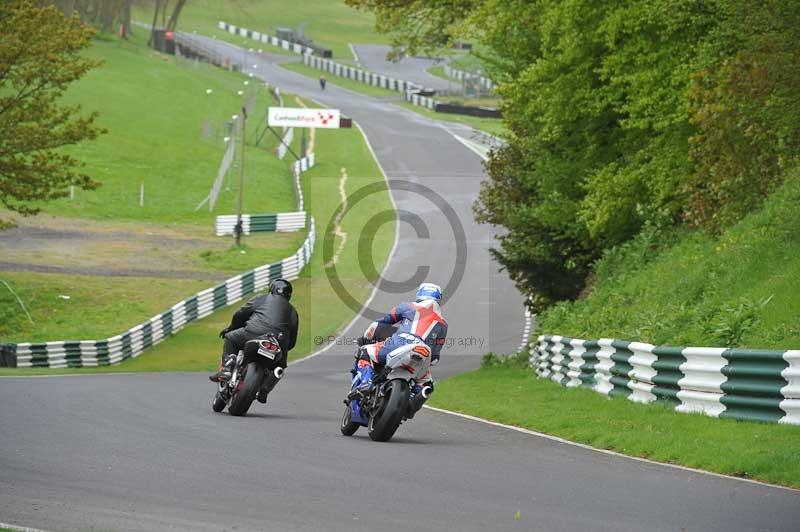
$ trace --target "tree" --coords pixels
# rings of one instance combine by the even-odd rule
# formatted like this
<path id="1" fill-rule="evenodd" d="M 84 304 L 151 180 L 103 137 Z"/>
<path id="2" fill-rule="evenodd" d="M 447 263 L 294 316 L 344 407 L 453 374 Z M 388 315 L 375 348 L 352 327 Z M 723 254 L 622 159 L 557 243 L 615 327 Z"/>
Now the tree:
<path id="1" fill-rule="evenodd" d="M 800 143 L 800 3 L 777 0 L 627 0 L 623 2 L 594 2 L 587 0 L 346 0 L 348 4 L 375 11 L 378 29 L 388 31 L 399 49 L 414 49 L 469 36 L 481 43 L 490 77 L 498 80 L 508 144 L 492 155 L 475 211 L 478 221 L 506 227 L 494 255 L 539 310 L 559 300 L 580 297 L 591 277 L 594 262 L 608 249 L 624 243 L 642 231 L 690 222 L 713 230 L 736 221 L 759 204 L 799 159 Z"/>
<path id="2" fill-rule="evenodd" d="M 462 32 L 462 25 L 472 11 L 480 4 L 481 0 L 345 0 L 346 4 L 355 8 L 374 11 L 376 15 L 376 28 L 381 32 L 389 34 L 394 49 L 389 57 L 398 58 L 406 54 L 414 55 L 420 52 L 435 53 L 450 45 Z"/>
<path id="3" fill-rule="evenodd" d="M 168 21 L 165 22 L 169 4 L 169 0 L 155 0 L 155 8 L 151 28 L 150 36 L 148 41 L 148 45 L 152 45 L 156 28 L 156 24 L 158 23 L 159 11 L 161 14 L 161 25 L 168 31 L 173 32 L 176 30 L 178 21 L 182 10 L 186 3 L 186 0 L 177 0 L 177 2 Z"/>
<path id="4" fill-rule="evenodd" d="M 94 138 L 105 131 L 95 124 L 97 113 L 80 116 L 80 106 L 62 104 L 60 100 L 68 86 L 99 63 L 81 56 L 80 52 L 89 45 L 93 31 L 75 18 L 67 18 L 54 6 L 39 7 L 31 0 L 8 0 L 0 4 L 0 201 L 6 208 L 24 215 L 36 214 L 39 210 L 35 203 L 67 196 L 70 184 L 85 189 L 95 189 L 99 184 L 78 169 L 83 165 L 79 160 L 62 152 L 58 148 Z"/>
<path id="5" fill-rule="evenodd" d="M 178 20 L 181 12 L 186 3 L 187 0 L 177 0 L 177 1 L 169 20 L 166 26 L 166 31 L 175 31 L 177 26 Z M 166 11 L 166 5 L 165 8 Z"/>

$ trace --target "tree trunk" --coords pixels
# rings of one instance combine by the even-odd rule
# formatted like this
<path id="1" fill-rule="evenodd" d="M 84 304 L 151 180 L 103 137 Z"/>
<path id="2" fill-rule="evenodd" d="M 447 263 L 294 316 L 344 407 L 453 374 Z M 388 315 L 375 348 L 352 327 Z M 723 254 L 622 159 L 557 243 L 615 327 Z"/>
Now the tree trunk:
<path id="1" fill-rule="evenodd" d="M 177 2 L 168 23 L 166 27 L 167 31 L 175 31 L 180 13 L 182 9 L 186 3 L 186 0 L 177 0 Z"/>
<path id="2" fill-rule="evenodd" d="M 161 27 L 164 28 L 166 27 L 166 14 L 168 10 L 169 2 L 169 0 L 164 0 L 164 5 L 163 3 L 161 15 L 162 16 L 161 23 Z"/>
<path id="3" fill-rule="evenodd" d="M 100 26 L 102 31 L 108 33 L 113 31 L 113 24 L 114 14 L 113 10 L 114 4 L 112 1 L 107 0 L 102 3 L 100 15 Z"/>
<path id="4" fill-rule="evenodd" d="M 127 40 L 131 31 L 131 6 L 132 0 L 123 0 L 122 11 L 120 17 L 124 30 L 124 35 Z"/>
<path id="5" fill-rule="evenodd" d="M 88 0 L 77 0 L 77 8 L 81 23 L 84 24 L 86 23 L 87 15 L 87 8 Z"/>
<path id="6" fill-rule="evenodd" d="M 158 15 L 162 5 L 162 0 L 156 0 L 154 15 L 151 27 L 151 31 L 150 36 L 148 42 L 148 46 L 152 46 L 153 42 L 153 38 L 156 27 L 158 20 Z"/>
<path id="7" fill-rule="evenodd" d="M 66 0 L 64 3 L 64 12 L 66 17 L 70 19 L 71 19 L 74 13 L 74 0 Z"/>

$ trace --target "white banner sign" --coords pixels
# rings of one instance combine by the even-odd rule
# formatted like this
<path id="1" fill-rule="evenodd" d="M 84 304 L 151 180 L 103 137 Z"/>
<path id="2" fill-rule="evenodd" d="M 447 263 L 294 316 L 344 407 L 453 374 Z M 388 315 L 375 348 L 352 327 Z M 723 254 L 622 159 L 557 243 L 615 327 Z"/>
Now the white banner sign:
<path id="1" fill-rule="evenodd" d="M 268 111 L 268 122 L 269 126 L 293 127 L 308 128 L 339 128 L 340 114 L 340 110 L 332 109 L 294 108 L 274 107 L 270 107 Z"/>

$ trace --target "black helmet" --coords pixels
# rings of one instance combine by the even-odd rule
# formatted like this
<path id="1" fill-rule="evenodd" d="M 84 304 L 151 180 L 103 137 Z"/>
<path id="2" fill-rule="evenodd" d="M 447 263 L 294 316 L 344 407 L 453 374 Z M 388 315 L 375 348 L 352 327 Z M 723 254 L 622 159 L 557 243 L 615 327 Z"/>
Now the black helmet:
<path id="1" fill-rule="evenodd" d="M 284 297 L 287 301 L 291 299 L 293 289 L 291 283 L 284 279 L 277 279 L 270 284 L 269 292 L 274 295 L 279 295 Z"/>

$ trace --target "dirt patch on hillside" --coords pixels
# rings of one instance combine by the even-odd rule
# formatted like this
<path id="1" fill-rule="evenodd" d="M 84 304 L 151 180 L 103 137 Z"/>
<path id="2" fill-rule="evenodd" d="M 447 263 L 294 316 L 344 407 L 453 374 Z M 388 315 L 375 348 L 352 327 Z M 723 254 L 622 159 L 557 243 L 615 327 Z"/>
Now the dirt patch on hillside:
<path id="1" fill-rule="evenodd" d="M 232 239 L 212 236 L 210 227 L 190 226 L 168 226 L 135 222 L 110 222 L 74 219 L 51 216 L 18 219 L 18 227 L 0 232 L 0 270 L 28 271 L 54 273 L 69 273 L 106 276 L 136 276 L 217 280 L 226 278 L 225 274 L 204 269 L 198 255 L 205 250 L 224 250 L 232 244 Z"/>

